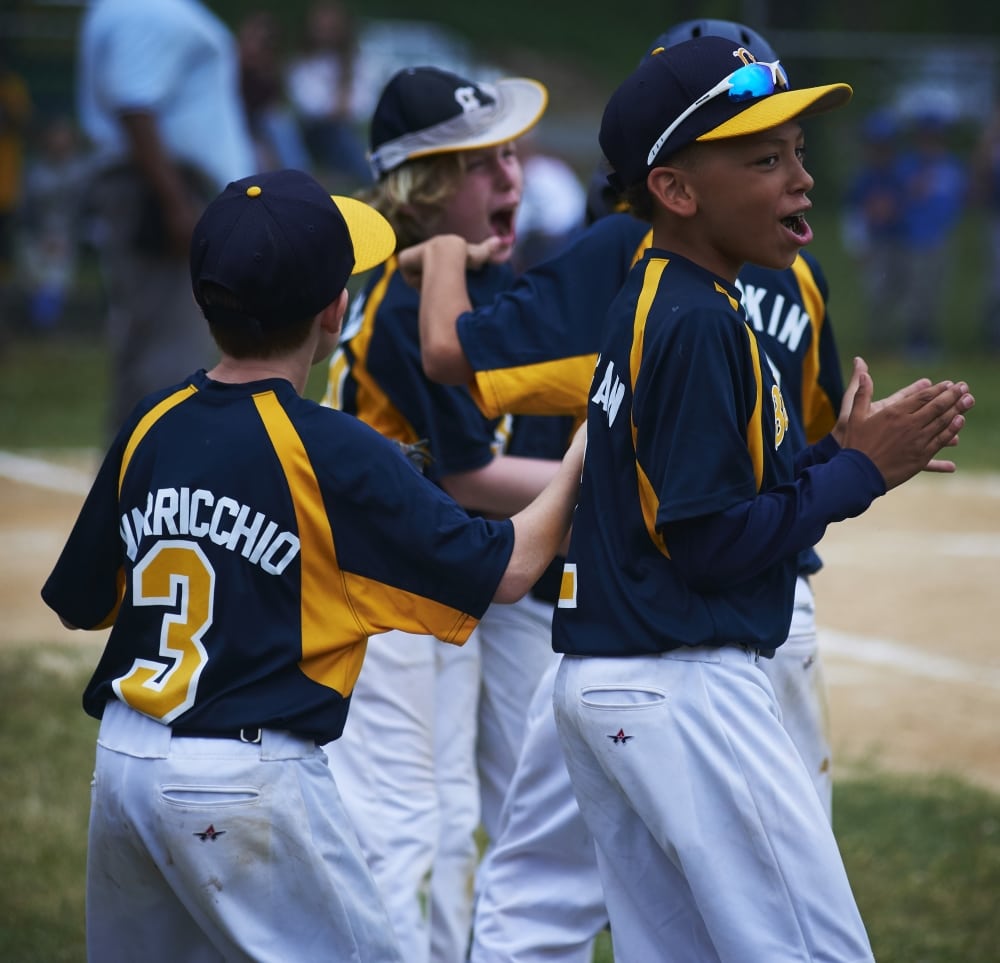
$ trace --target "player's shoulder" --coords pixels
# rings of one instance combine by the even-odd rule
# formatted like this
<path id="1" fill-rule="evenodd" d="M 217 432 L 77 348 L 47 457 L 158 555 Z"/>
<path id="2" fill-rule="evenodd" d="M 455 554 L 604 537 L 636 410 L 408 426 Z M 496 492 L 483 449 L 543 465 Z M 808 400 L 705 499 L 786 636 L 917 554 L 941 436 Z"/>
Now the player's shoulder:
<path id="1" fill-rule="evenodd" d="M 396 442 L 386 437 L 358 417 L 299 396 L 286 401 L 286 410 L 315 467 L 320 468 L 320 477 L 342 483 L 374 474 L 392 473 L 409 466 Z"/>
<path id="2" fill-rule="evenodd" d="M 649 247 L 636 265 L 629 277 L 630 298 L 644 300 L 652 293 L 650 315 L 671 328 L 680 324 L 694 324 L 701 327 L 718 325 L 720 329 L 732 328 L 734 320 L 742 322 L 743 316 L 738 288 L 725 283 L 711 271 L 685 258 L 664 250 Z"/>

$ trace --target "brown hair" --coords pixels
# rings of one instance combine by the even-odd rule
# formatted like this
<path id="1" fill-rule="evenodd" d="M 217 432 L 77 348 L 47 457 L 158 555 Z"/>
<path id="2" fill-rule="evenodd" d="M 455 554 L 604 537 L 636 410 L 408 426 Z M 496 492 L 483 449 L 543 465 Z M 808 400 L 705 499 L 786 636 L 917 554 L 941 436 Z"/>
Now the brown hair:
<path id="1" fill-rule="evenodd" d="M 232 319 L 209 321 L 209 328 L 213 338 L 222 352 L 235 359 L 265 359 L 286 354 L 300 347 L 309 336 L 315 316 L 301 319 L 289 319 L 286 323 L 264 325 L 253 316 L 252 309 L 244 305 L 240 299 L 227 289 L 210 281 L 202 281 L 196 292 L 200 303 L 224 308 L 232 314 Z"/>

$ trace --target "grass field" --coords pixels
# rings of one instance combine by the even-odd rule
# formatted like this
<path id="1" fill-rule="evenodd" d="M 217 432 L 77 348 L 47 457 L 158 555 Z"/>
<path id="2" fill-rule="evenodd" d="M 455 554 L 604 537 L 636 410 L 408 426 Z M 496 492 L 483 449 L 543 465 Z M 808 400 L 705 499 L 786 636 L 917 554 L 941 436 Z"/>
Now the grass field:
<path id="1" fill-rule="evenodd" d="M 80 709 L 80 695 L 96 656 L 93 646 L 48 646 L 0 651 L 0 797 L 5 803 L 0 831 L 0 860 L 6 880 L 0 890 L 0 959 L 17 963 L 78 963 L 84 959 L 83 903 L 87 816 L 96 724 Z M 837 784 L 835 792 L 835 829 L 879 963 L 994 963 L 1000 940 L 1000 924 L 995 911 L 996 893 L 1000 891 L 1000 798 L 955 780 L 887 777 L 874 771 Z M 599 939 L 594 960 L 607 963 L 612 959 L 606 936 Z"/>

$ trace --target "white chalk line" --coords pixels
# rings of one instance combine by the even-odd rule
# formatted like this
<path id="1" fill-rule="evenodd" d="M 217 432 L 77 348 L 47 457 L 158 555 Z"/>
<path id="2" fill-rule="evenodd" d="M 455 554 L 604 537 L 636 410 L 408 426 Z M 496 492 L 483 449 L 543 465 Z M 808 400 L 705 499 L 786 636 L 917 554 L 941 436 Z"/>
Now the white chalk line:
<path id="1" fill-rule="evenodd" d="M 935 680 L 947 680 L 1000 690 L 1000 670 L 967 663 L 944 656 L 931 655 L 897 642 L 847 633 L 827 628 L 819 628 L 821 650 L 825 653 L 868 664 L 889 666 L 914 675 Z M 0 476 L 13 481 L 71 494 L 86 495 L 92 483 L 91 473 L 30 457 L 0 450 Z M 1000 557 L 1000 541 L 993 535 L 935 535 L 937 552 L 968 557 Z M 989 492 L 1000 491 L 995 479 L 991 476 L 986 479 Z"/>
<path id="2" fill-rule="evenodd" d="M 71 494 L 85 495 L 89 492 L 93 479 L 92 473 L 70 467 L 58 465 L 48 461 L 0 450 L 0 477 L 39 488 Z"/>
<path id="3" fill-rule="evenodd" d="M 830 655 L 872 665 L 887 666 L 912 675 L 937 681 L 947 681 L 979 686 L 1000 691 L 1000 670 L 947 657 L 927 653 L 895 641 L 847 633 L 819 626 L 818 633 L 820 651 L 825 657 Z"/>

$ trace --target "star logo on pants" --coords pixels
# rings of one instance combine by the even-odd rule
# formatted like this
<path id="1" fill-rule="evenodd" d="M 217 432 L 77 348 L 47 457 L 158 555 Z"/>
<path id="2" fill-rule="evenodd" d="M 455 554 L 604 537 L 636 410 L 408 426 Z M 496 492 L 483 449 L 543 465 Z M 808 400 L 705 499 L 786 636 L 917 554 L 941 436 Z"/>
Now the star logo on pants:
<path id="1" fill-rule="evenodd" d="M 215 829 L 214 825 L 210 824 L 205 831 L 195 832 L 192 834 L 196 836 L 203 842 L 208 841 L 214 841 L 221 835 L 225 834 L 225 830 L 219 831 Z"/>
<path id="2" fill-rule="evenodd" d="M 624 744 L 634 736 L 630 735 L 626 735 L 623 729 L 619 729 L 616 734 L 609 734 L 608 738 L 612 740 L 615 744 Z"/>

